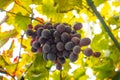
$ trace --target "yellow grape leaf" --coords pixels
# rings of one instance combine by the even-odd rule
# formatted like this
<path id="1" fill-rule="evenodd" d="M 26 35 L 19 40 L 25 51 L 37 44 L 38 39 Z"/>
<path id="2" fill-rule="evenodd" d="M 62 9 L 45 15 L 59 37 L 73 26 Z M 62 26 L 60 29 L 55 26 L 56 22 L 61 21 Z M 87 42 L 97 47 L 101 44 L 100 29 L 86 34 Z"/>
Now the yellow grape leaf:
<path id="1" fill-rule="evenodd" d="M 13 0 L 0 0 L 0 8 L 1 8 L 5 9 Z"/>
<path id="2" fill-rule="evenodd" d="M 12 31 L 0 32 L 0 47 L 1 47 L 7 42 L 9 38 L 16 36 L 18 33 L 16 30 L 10 30 Z M 4 34 L 4 35 L 3 36 L 3 34 Z"/>
<path id="3" fill-rule="evenodd" d="M 98 6 L 108 0 L 93 0 L 96 7 L 97 6 Z"/>
<path id="4" fill-rule="evenodd" d="M 25 0 L 24 1 L 20 0 L 14 0 L 15 4 L 19 5 L 17 6 L 23 9 L 29 13 L 31 13 L 31 10 L 29 6 L 31 3 L 31 1 Z"/>
<path id="5" fill-rule="evenodd" d="M 82 4 L 82 0 L 68 0 L 70 1 L 66 0 L 54 0 L 55 4 L 56 2 L 57 11 L 61 13 L 67 12 L 72 10 L 75 9 L 81 8 Z"/>

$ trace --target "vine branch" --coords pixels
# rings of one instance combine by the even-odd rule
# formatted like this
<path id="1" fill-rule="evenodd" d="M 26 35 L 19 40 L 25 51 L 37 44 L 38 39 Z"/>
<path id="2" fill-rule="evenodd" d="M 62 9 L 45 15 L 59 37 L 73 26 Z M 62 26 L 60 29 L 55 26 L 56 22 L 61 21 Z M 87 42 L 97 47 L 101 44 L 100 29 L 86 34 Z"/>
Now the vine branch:
<path id="1" fill-rule="evenodd" d="M 97 10 L 92 0 L 86 0 L 87 2 L 87 3 L 92 10 L 100 21 L 103 26 L 105 30 L 108 34 L 114 43 L 115 45 L 118 49 L 119 51 L 120 49 L 120 45 L 116 38 L 115 38 L 113 34 L 105 22 L 101 15 Z"/>
<path id="2" fill-rule="evenodd" d="M 3 11 L 7 13 L 15 15 L 24 17 L 29 18 L 33 20 L 35 20 L 39 22 L 41 22 L 35 18 L 23 15 L 22 15 L 12 12 L 1 9 L 0 10 L 1 11 Z"/>

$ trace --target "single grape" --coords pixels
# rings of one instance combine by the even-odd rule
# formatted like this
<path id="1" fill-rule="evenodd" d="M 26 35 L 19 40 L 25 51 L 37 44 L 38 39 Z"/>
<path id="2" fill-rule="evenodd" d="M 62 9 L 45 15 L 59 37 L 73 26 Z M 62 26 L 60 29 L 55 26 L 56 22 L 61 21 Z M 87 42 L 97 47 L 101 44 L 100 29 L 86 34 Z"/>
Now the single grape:
<path id="1" fill-rule="evenodd" d="M 73 26 L 74 30 L 80 30 L 82 28 L 82 24 L 80 23 L 75 23 Z"/>
<path id="2" fill-rule="evenodd" d="M 33 30 L 29 29 L 26 31 L 27 36 L 32 36 L 33 34 Z"/>
<path id="3" fill-rule="evenodd" d="M 65 28 L 65 32 L 70 33 L 71 33 L 72 30 L 70 26 L 66 26 Z"/>
<path id="4" fill-rule="evenodd" d="M 56 65 L 56 69 L 61 70 L 62 70 L 62 64 L 58 63 Z"/>
<path id="5" fill-rule="evenodd" d="M 37 32 L 37 36 L 39 36 L 40 38 L 41 34 L 41 33 L 43 29 L 43 27 L 39 27 L 41 28 L 38 28 Z"/>
<path id="6" fill-rule="evenodd" d="M 41 33 L 41 37 L 48 39 L 51 35 L 51 33 L 48 29 L 44 29 Z"/>
<path id="7" fill-rule="evenodd" d="M 53 36 L 56 37 L 60 37 L 61 34 L 57 31 L 54 31 Z"/>
<path id="8" fill-rule="evenodd" d="M 65 50 L 63 52 L 63 57 L 68 58 L 69 58 L 70 52 Z"/>
<path id="9" fill-rule="evenodd" d="M 32 47 L 31 50 L 33 52 L 37 52 L 37 49 L 36 49 Z"/>
<path id="10" fill-rule="evenodd" d="M 59 51 L 63 51 L 64 49 L 64 43 L 62 42 L 58 42 L 56 45 L 57 50 Z"/>
<path id="11" fill-rule="evenodd" d="M 57 60 L 56 59 L 56 55 L 52 53 L 48 53 L 47 55 L 47 59 L 53 61 Z"/>
<path id="12" fill-rule="evenodd" d="M 58 26 L 57 24 L 56 30 L 61 33 L 65 31 L 65 25 L 63 24 L 59 24 Z"/>
<path id="13" fill-rule="evenodd" d="M 32 29 L 33 28 L 32 24 L 28 24 L 28 29 Z"/>
<path id="14" fill-rule="evenodd" d="M 67 42 L 65 45 L 65 49 L 68 50 L 72 50 L 74 46 L 74 43 L 71 41 Z"/>
<path id="15" fill-rule="evenodd" d="M 40 27 L 44 27 L 43 26 L 42 24 L 37 24 L 36 26 L 35 24 L 34 30 L 36 30 L 37 31 Z"/>
<path id="16" fill-rule="evenodd" d="M 69 34 L 67 32 L 63 32 L 61 36 L 61 40 L 64 42 L 68 42 L 71 38 Z"/>
<path id="17" fill-rule="evenodd" d="M 80 46 L 77 45 L 73 47 L 73 53 L 78 54 L 80 53 Z"/>
<path id="18" fill-rule="evenodd" d="M 94 53 L 93 52 L 91 48 L 86 48 L 84 51 L 84 55 L 89 57 L 90 56 Z"/>
<path id="19" fill-rule="evenodd" d="M 45 53 L 51 52 L 50 51 L 50 45 L 46 43 L 45 43 L 42 48 L 42 52 Z"/>
<path id="20" fill-rule="evenodd" d="M 81 40 L 77 37 L 72 37 L 71 41 L 76 45 L 78 45 L 80 41 Z"/>
<path id="21" fill-rule="evenodd" d="M 38 41 L 34 41 L 32 45 L 32 47 L 36 49 L 40 48 L 40 43 Z"/>
<path id="22" fill-rule="evenodd" d="M 95 52 L 94 51 L 93 56 L 98 57 L 100 57 L 101 53 L 99 52 Z"/>
<path id="23" fill-rule="evenodd" d="M 79 45 L 82 46 L 86 46 L 90 44 L 91 40 L 88 38 L 83 38 L 82 40 L 81 38 Z"/>
<path id="24" fill-rule="evenodd" d="M 69 57 L 69 58 L 71 62 L 75 62 L 78 58 L 78 55 L 73 53 L 74 52 L 72 52 Z"/>
<path id="25" fill-rule="evenodd" d="M 63 57 L 58 57 L 57 59 L 60 64 L 64 64 L 65 62 L 65 58 Z"/>

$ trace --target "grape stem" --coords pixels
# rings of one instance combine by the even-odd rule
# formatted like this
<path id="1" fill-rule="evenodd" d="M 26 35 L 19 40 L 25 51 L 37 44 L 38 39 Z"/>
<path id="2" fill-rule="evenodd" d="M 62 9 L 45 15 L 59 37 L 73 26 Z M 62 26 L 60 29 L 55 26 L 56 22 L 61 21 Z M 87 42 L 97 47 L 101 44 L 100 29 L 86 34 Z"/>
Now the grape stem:
<path id="1" fill-rule="evenodd" d="M 118 49 L 119 51 L 120 49 L 120 45 L 116 38 L 115 38 L 113 34 L 105 22 L 101 15 L 97 10 L 92 0 L 86 0 L 87 2 L 87 3 L 92 10 L 95 14 L 98 19 L 99 19 L 105 30 L 108 34 L 114 43 L 115 45 Z"/>

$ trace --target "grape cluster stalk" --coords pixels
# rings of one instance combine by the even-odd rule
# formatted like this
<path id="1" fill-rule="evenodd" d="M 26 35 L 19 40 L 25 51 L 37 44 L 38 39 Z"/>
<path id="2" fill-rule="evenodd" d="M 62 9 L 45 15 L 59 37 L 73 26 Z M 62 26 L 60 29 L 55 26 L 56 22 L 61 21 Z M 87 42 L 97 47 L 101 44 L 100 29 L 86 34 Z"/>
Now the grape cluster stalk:
<path id="1" fill-rule="evenodd" d="M 91 42 L 92 41 L 88 38 L 81 38 L 81 35 L 77 33 L 77 30 L 80 30 L 82 28 L 82 24 L 79 22 L 74 23 L 74 24 L 72 27 L 70 24 L 66 23 L 58 23 L 52 24 L 51 22 L 47 22 L 44 24 L 38 24 L 33 27 L 31 23 L 30 25 L 29 23 L 28 28 L 26 32 L 27 36 L 30 36 L 32 38 L 31 43 L 30 43 L 32 47 L 31 46 L 31 51 L 34 52 L 42 53 L 44 61 L 45 60 L 49 60 L 55 63 L 56 65 L 56 69 L 61 70 L 62 68 L 62 63 L 63 65 L 66 61 L 66 59 L 70 59 L 71 62 L 75 62 L 78 58 L 78 54 L 79 55 L 81 51 L 83 51 L 84 55 L 90 57 L 88 56 L 92 56 L 99 57 L 100 56 L 100 52 L 93 52 L 91 48 L 87 48 L 84 50 L 81 50 L 81 47 L 86 46 L 88 46 Z"/>

